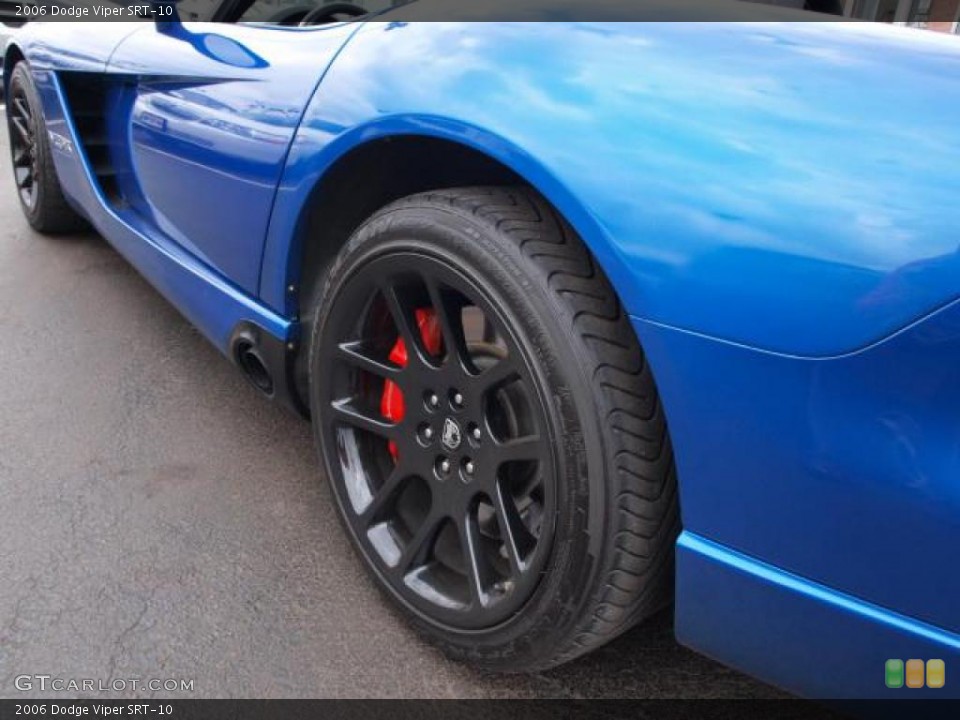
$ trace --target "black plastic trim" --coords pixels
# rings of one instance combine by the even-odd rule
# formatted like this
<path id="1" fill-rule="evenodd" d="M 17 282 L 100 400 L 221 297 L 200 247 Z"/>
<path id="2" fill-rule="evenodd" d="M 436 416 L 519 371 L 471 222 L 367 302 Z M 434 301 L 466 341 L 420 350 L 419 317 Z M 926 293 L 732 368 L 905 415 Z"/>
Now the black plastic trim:
<path id="1" fill-rule="evenodd" d="M 235 328 L 230 341 L 230 357 L 245 376 L 261 393 L 309 420 L 310 412 L 297 387 L 295 370 L 298 356 L 299 343 L 292 341 L 285 342 L 275 337 L 252 322 L 242 322 Z M 269 383 L 264 382 L 256 366 L 257 361 L 268 375 Z M 252 364 L 250 356 L 256 360 Z"/>

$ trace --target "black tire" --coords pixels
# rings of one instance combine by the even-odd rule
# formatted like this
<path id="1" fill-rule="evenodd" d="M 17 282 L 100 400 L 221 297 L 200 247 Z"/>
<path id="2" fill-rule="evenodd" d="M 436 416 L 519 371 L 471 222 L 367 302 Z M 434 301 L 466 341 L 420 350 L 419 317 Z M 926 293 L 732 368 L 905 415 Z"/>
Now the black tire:
<path id="1" fill-rule="evenodd" d="M 24 61 L 15 66 L 11 75 L 7 100 L 7 120 L 14 177 L 22 210 L 30 225 L 39 232 L 47 234 L 60 234 L 80 231 L 88 227 L 87 223 L 68 203 L 63 195 L 52 157 L 40 100 L 29 69 Z"/>
<path id="2" fill-rule="evenodd" d="M 533 671 L 553 667 L 602 645 L 668 603 L 672 595 L 674 541 L 679 528 L 675 470 L 669 436 L 654 381 L 630 323 L 610 285 L 578 237 L 539 195 L 529 189 L 464 188 L 426 193 L 402 199 L 376 213 L 353 234 L 324 278 L 310 338 L 310 392 L 316 438 L 347 530 L 379 586 L 395 600 L 418 631 L 452 657 L 495 671 Z M 487 295 L 515 330 L 546 403 L 555 471 L 555 519 L 547 559 L 536 585 L 517 611 L 489 627 L 459 627 L 411 602 L 386 579 L 386 571 L 351 525 L 351 505 L 346 499 L 340 450 L 325 429 L 324 417 L 330 415 L 331 346 L 337 342 L 337 318 L 360 310 L 349 298 L 349 288 L 373 262 L 420 256 L 455 268 Z"/>

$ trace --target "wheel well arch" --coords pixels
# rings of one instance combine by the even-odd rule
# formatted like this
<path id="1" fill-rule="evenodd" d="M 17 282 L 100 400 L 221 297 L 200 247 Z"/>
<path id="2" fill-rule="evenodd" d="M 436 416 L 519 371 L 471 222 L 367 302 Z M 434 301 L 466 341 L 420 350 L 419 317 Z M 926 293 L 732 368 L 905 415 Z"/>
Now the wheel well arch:
<path id="1" fill-rule="evenodd" d="M 403 197 L 426 191 L 478 185 L 494 186 L 531 185 L 507 165 L 487 154 L 456 141 L 425 135 L 404 134 L 387 136 L 368 141 L 344 154 L 322 175 L 309 195 L 304 209 L 300 243 L 292 248 L 299 256 L 294 266 L 299 277 L 296 303 L 302 317 L 309 317 L 315 308 L 324 271 L 359 225 L 379 209 Z"/>
<path id="2" fill-rule="evenodd" d="M 356 228 L 378 210 L 400 198 L 422 192 L 471 186 L 523 186 L 533 189 L 576 231 L 599 268 L 604 270 L 619 301 L 625 303 L 622 288 L 617 288 L 617 265 L 623 262 L 596 216 L 542 165 L 498 138 L 483 137 L 483 132 L 429 134 L 408 131 L 377 135 L 375 129 L 367 129 L 373 136 L 339 155 L 324 169 L 301 201 L 293 235 L 283 255 L 286 266 L 285 295 L 289 310 L 305 328 L 311 326 L 325 272 Z M 295 358 L 294 383 L 303 400 L 308 401 L 308 352 L 305 344 L 298 342 Z"/>

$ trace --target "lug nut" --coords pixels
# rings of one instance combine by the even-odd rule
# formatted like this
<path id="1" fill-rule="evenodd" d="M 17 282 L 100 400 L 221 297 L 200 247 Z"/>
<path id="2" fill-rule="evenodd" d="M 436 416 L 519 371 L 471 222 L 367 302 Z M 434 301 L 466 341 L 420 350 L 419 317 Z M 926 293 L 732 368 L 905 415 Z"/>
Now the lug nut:
<path id="1" fill-rule="evenodd" d="M 475 468 L 473 461 L 467 461 L 464 465 L 464 469 L 467 475 L 473 475 Z"/>
<path id="2" fill-rule="evenodd" d="M 430 393 L 427 398 L 427 402 L 430 407 L 434 409 L 438 407 L 440 402 L 438 396 L 434 393 Z"/>
<path id="3" fill-rule="evenodd" d="M 481 430 L 478 426 L 474 426 L 471 432 L 471 435 L 474 440 L 478 441 L 482 438 L 482 434 Z"/>
<path id="4" fill-rule="evenodd" d="M 462 394 L 456 391 L 452 396 L 452 401 L 454 406 L 459 408 L 463 405 L 464 399 Z"/>
<path id="5" fill-rule="evenodd" d="M 425 440 L 431 440 L 434 434 L 433 429 L 429 426 L 427 426 L 423 429 L 422 434 Z"/>
<path id="6" fill-rule="evenodd" d="M 440 469 L 443 474 L 446 474 L 450 472 L 450 463 L 448 459 L 443 459 L 440 463 Z"/>

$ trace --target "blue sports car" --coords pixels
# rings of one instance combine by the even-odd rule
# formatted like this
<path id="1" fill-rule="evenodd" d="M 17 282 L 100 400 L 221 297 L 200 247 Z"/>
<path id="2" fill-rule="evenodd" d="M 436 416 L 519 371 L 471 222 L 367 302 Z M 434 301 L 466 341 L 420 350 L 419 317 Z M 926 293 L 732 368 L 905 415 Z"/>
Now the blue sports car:
<path id="1" fill-rule="evenodd" d="M 25 218 L 40 233 L 95 227 L 261 390 L 309 418 L 343 524 L 371 578 L 424 637 L 454 657 L 497 671 L 535 671 L 566 662 L 610 640 L 675 599 L 677 636 L 686 645 L 796 693 L 817 697 L 960 697 L 960 498 L 960 42 L 952 37 L 881 25 L 811 22 L 797 11 L 766 7 L 767 23 L 429 23 L 442 0 L 422 0 L 391 10 L 389 1 L 188 0 L 153 4 L 156 22 L 30 23 L 4 52 L 13 169 Z M 534 17 L 543 0 L 517 3 L 518 20 Z"/>

